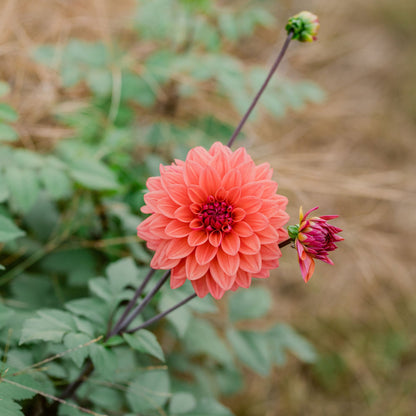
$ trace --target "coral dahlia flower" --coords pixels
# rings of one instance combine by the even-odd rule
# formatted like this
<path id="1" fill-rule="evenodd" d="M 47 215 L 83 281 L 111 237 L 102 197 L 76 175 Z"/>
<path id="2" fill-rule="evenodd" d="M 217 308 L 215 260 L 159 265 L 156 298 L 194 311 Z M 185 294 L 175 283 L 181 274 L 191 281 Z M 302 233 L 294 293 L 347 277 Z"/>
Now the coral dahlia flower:
<path id="1" fill-rule="evenodd" d="M 235 290 L 239 287 L 249 288 L 252 278 L 268 278 L 271 269 L 278 267 L 281 254 L 278 244 L 289 237 L 284 227 L 289 217 L 286 212 L 287 198 L 276 193 L 278 185 L 272 179 L 272 170 L 267 162 L 257 166 L 243 147 L 234 151 L 217 141 L 208 151 L 201 147 L 190 149 L 185 161 L 177 160 L 169 166 L 160 166 L 160 176 L 149 178 L 147 182 L 148 193 L 144 197 L 146 205 L 142 207 L 142 212 L 152 214 L 137 227 L 138 236 L 147 241 L 148 248 L 155 251 L 150 266 L 156 269 L 172 269 L 170 283 L 172 288 L 180 287 L 188 278 L 191 282 L 197 295 L 202 298 L 210 292 L 215 299 L 220 299 L 227 290 Z"/>
<path id="2" fill-rule="evenodd" d="M 338 215 L 329 215 L 307 218 L 310 213 L 318 209 L 318 207 L 311 208 L 304 216 L 301 206 L 299 213 L 299 224 L 297 225 L 288 227 L 290 237 L 294 240 L 298 255 L 299 264 L 301 269 L 302 276 L 305 282 L 309 280 L 314 271 L 315 265 L 314 258 L 333 265 L 333 261 L 329 259 L 328 252 L 335 250 L 337 247 L 334 242 L 345 240 L 337 234 L 343 230 L 327 223 L 327 221 L 338 217 Z"/>

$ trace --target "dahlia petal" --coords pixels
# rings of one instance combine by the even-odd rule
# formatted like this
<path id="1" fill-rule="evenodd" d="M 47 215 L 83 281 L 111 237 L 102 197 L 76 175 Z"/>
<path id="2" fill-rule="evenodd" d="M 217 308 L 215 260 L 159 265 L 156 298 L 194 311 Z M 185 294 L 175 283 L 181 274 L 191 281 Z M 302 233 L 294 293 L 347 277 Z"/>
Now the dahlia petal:
<path id="1" fill-rule="evenodd" d="M 237 204 L 240 199 L 241 195 L 241 187 L 234 187 L 228 190 L 226 199 L 228 200 L 231 205 L 233 205 Z"/>
<path id="2" fill-rule="evenodd" d="M 231 232 L 223 234 L 221 245 L 222 250 L 226 253 L 232 256 L 237 254 L 240 248 L 240 238 L 236 232 L 232 231 Z"/>
<path id="3" fill-rule="evenodd" d="M 227 146 L 223 146 L 225 145 L 218 141 L 216 142 L 214 142 L 208 152 L 213 156 L 214 156 L 220 153 L 221 154 L 226 157 L 229 158 L 232 153 L 231 149 Z"/>
<path id="4" fill-rule="evenodd" d="M 252 277 L 256 278 L 265 279 L 270 277 L 270 270 L 266 269 L 267 268 L 262 268 L 262 270 L 260 272 L 252 274 Z"/>
<path id="5" fill-rule="evenodd" d="M 221 179 L 219 175 L 211 166 L 207 166 L 202 172 L 200 176 L 199 183 L 200 187 L 206 191 L 209 195 L 215 194 L 216 190 L 220 187 L 221 181 Z M 198 201 L 193 201 L 196 202 Z"/>
<path id="6" fill-rule="evenodd" d="M 193 161 L 203 166 L 207 166 L 212 159 L 212 156 L 209 154 L 207 150 L 200 146 L 197 146 L 189 151 L 186 159 L 186 163 L 189 161 Z"/>
<path id="7" fill-rule="evenodd" d="M 246 183 L 251 182 L 255 180 L 255 170 L 254 172 L 255 165 L 253 161 L 249 160 L 239 166 L 239 171 L 240 169 L 242 179 L 242 183 Z"/>
<path id="8" fill-rule="evenodd" d="M 154 212 L 158 212 L 158 203 L 161 199 L 166 197 L 166 190 L 165 192 L 162 188 L 161 190 L 152 191 L 145 194 L 144 195 L 144 201 L 149 208 Z"/>
<path id="9" fill-rule="evenodd" d="M 239 170 L 237 169 L 232 169 L 227 172 L 222 178 L 221 185 L 222 186 L 226 189 L 230 189 L 234 187 L 240 187 L 242 182 L 241 174 Z"/>
<path id="10" fill-rule="evenodd" d="M 247 237 L 253 234 L 253 230 L 252 229 L 248 223 L 244 221 L 241 221 L 234 224 L 233 225 L 233 231 L 239 235 L 241 237 Z"/>
<path id="11" fill-rule="evenodd" d="M 241 198 L 240 198 L 238 202 L 238 206 L 243 209 L 246 213 L 246 214 L 250 214 L 258 212 L 262 206 L 262 200 L 259 198 L 255 196 L 246 196 Z"/>
<path id="12" fill-rule="evenodd" d="M 217 247 L 221 244 L 222 238 L 222 233 L 219 231 L 212 231 L 209 235 L 209 240 L 210 244 L 216 247 Z"/>
<path id="13" fill-rule="evenodd" d="M 186 185 L 190 186 L 191 185 L 197 185 L 199 182 L 199 175 L 201 171 L 202 167 L 201 165 L 195 162 L 191 161 L 187 161 L 185 165 L 184 172 L 184 180 L 186 184 Z"/>
<path id="14" fill-rule="evenodd" d="M 155 269 L 171 269 L 179 263 L 180 259 L 176 259 L 170 258 L 166 255 L 167 250 L 171 242 L 172 241 L 166 240 L 162 240 L 159 244 L 153 256 L 151 261 L 150 266 Z"/>
<path id="15" fill-rule="evenodd" d="M 262 266 L 262 261 L 260 253 L 255 253 L 257 254 L 250 255 L 246 255 L 244 254 L 240 255 L 240 268 L 245 271 L 251 273 L 257 273 L 261 270 Z"/>
<path id="16" fill-rule="evenodd" d="M 306 282 L 308 282 L 314 271 L 315 265 L 314 260 L 309 256 L 307 254 L 302 244 L 297 241 L 296 242 L 296 248 L 298 252 L 298 258 L 302 276 L 306 284 Z"/>
<path id="17" fill-rule="evenodd" d="M 162 189 L 162 181 L 160 176 L 156 176 L 158 177 L 149 177 L 146 182 L 146 186 L 149 191 L 156 191 Z"/>
<path id="18" fill-rule="evenodd" d="M 222 147 L 215 155 L 210 152 L 214 157 L 210 164 L 210 166 L 214 167 L 220 176 L 221 177 L 223 177 L 230 169 L 229 157 L 226 152 L 222 151 Z"/>
<path id="19" fill-rule="evenodd" d="M 232 216 L 233 222 L 238 222 L 244 219 L 246 215 L 246 213 L 242 208 L 236 207 L 238 208 L 234 208 L 232 212 Z"/>
<path id="20" fill-rule="evenodd" d="M 171 274 L 170 281 L 170 286 L 173 290 L 174 289 L 181 287 L 184 284 L 186 280 L 186 276 L 182 277 L 175 277 L 172 275 Z"/>
<path id="21" fill-rule="evenodd" d="M 216 258 L 214 258 L 214 259 L 210 264 L 210 268 L 209 268 L 212 278 L 222 289 L 227 290 L 234 284 L 236 277 L 235 273 L 233 276 L 227 274 L 221 266 Z"/>
<path id="22" fill-rule="evenodd" d="M 187 238 L 179 238 L 177 239 L 169 240 L 169 244 L 167 247 L 166 252 L 166 256 L 171 259 L 180 259 L 185 257 L 189 255 L 194 251 L 194 247 L 190 246 L 187 241 Z"/>
<path id="23" fill-rule="evenodd" d="M 237 274 L 235 283 L 236 283 L 241 287 L 245 288 L 249 288 L 251 284 L 251 278 L 250 274 L 242 270 L 239 270 Z"/>
<path id="24" fill-rule="evenodd" d="M 247 254 L 252 255 L 260 251 L 261 245 L 259 237 L 255 234 L 252 234 L 252 235 L 248 237 L 240 238 L 240 245 L 239 252 L 243 254 Z"/>
<path id="25" fill-rule="evenodd" d="M 188 225 L 188 224 L 182 222 L 178 220 L 173 220 L 169 222 L 169 223 L 166 227 L 165 231 L 168 236 L 176 238 L 183 237 L 187 236 L 191 231 L 191 230 Z"/>
<path id="26" fill-rule="evenodd" d="M 262 187 L 262 192 L 261 197 L 264 198 L 268 198 L 273 195 L 275 195 L 278 188 L 278 184 L 275 182 L 271 180 L 266 180 L 261 182 L 263 183 Z"/>
<path id="27" fill-rule="evenodd" d="M 261 213 L 257 212 L 258 213 L 251 214 L 246 216 L 245 220 L 250 226 L 253 230 L 255 232 L 263 230 L 269 225 L 269 222 L 266 216 Z"/>
<path id="28" fill-rule="evenodd" d="M 179 220 L 180 221 L 189 223 L 190 222 L 195 218 L 195 216 L 190 210 L 188 206 L 181 206 L 175 210 L 175 218 Z"/>
<path id="29" fill-rule="evenodd" d="M 214 246 L 207 242 L 207 243 L 198 246 L 195 251 L 195 257 L 197 262 L 201 265 L 203 265 L 209 263 L 215 256 L 217 254 L 218 248 Z"/>
<path id="30" fill-rule="evenodd" d="M 272 179 L 273 169 L 271 168 L 269 163 L 266 162 L 256 166 L 255 171 L 255 180 L 259 180 Z"/>
<path id="31" fill-rule="evenodd" d="M 227 192 L 224 187 L 220 187 L 215 193 L 215 199 L 218 201 L 223 201 L 227 199 Z"/>
<path id="32" fill-rule="evenodd" d="M 154 210 L 149 207 L 145 205 L 143 206 L 142 206 L 140 210 L 141 210 L 142 213 L 146 214 L 150 214 L 154 213 Z"/>
<path id="33" fill-rule="evenodd" d="M 166 189 L 171 199 L 176 203 L 180 205 L 189 205 L 190 203 L 191 202 L 187 193 L 187 188 L 185 185 L 179 184 L 172 184 Z"/>
<path id="34" fill-rule="evenodd" d="M 234 255 L 230 255 L 224 252 L 221 247 L 218 250 L 217 255 L 216 257 L 220 266 L 224 271 L 227 275 L 235 275 L 239 267 L 240 261 L 240 257 L 238 253 Z"/>
<path id="35" fill-rule="evenodd" d="M 188 279 L 191 280 L 195 280 L 200 278 L 207 273 L 208 270 L 210 265 L 209 264 L 201 265 L 196 261 L 195 254 L 193 253 L 187 257 L 186 260 L 186 274 Z"/>
<path id="36" fill-rule="evenodd" d="M 179 279 L 186 278 L 186 267 L 185 269 L 186 263 L 186 259 L 181 259 L 179 263 L 171 270 L 171 276 L 175 278 L 175 279 Z"/>
<path id="37" fill-rule="evenodd" d="M 248 155 L 245 149 L 246 148 L 241 147 L 236 150 L 233 153 L 230 160 L 231 167 L 237 167 L 237 168 L 243 164 L 247 159 L 251 159 Z"/>
<path id="38" fill-rule="evenodd" d="M 206 202 L 208 195 L 207 191 L 201 187 L 197 185 L 190 185 L 188 188 L 188 195 L 192 202 L 197 204 L 201 204 Z"/>
<path id="39" fill-rule="evenodd" d="M 188 238 L 188 244 L 191 246 L 199 246 L 205 243 L 208 239 L 208 235 L 206 231 L 204 230 L 193 230 L 189 233 Z"/>
<path id="40" fill-rule="evenodd" d="M 202 277 L 196 280 L 192 280 L 192 282 L 191 282 L 197 296 L 201 298 L 205 297 L 209 292 L 209 290 L 206 282 L 207 280 L 205 276 Z"/>
<path id="41" fill-rule="evenodd" d="M 279 247 L 277 242 L 274 242 L 276 243 L 266 244 L 261 246 L 261 250 L 260 251 L 262 258 L 262 260 L 272 260 L 277 259 L 281 257 L 281 251 Z"/>
<path id="42" fill-rule="evenodd" d="M 157 208 L 156 212 L 159 212 L 166 216 L 170 218 L 175 218 L 175 212 L 178 207 L 178 205 L 172 201 L 169 197 L 165 197 L 165 198 L 160 199 L 157 204 Z"/>
<path id="43" fill-rule="evenodd" d="M 267 217 L 271 217 L 276 215 L 279 211 L 280 207 L 278 201 L 271 199 L 262 199 L 262 203 L 261 210 L 260 208 L 261 213 Z"/>
<path id="44" fill-rule="evenodd" d="M 222 289 L 214 280 L 213 278 L 209 278 L 207 277 L 206 281 L 209 291 L 214 298 L 218 300 L 222 298 L 226 290 Z"/>
<path id="45" fill-rule="evenodd" d="M 279 236 L 278 232 L 274 228 L 269 225 L 263 230 L 259 231 L 256 233 L 259 238 L 261 243 L 263 244 L 267 244 L 275 242 L 279 240 Z"/>
<path id="46" fill-rule="evenodd" d="M 279 261 L 277 257 L 276 259 L 266 260 L 263 259 L 262 262 L 262 267 L 266 269 L 274 269 L 278 267 L 279 267 Z"/>
<path id="47" fill-rule="evenodd" d="M 195 230 L 200 230 L 204 229 L 204 224 L 200 218 L 194 218 L 189 224 L 190 229 Z"/>

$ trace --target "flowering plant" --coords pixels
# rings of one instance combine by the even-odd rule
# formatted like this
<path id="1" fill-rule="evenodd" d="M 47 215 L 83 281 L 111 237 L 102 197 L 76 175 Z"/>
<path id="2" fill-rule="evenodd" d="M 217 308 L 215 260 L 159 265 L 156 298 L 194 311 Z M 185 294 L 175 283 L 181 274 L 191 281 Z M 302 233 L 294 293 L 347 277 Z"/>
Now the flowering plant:
<path id="1" fill-rule="evenodd" d="M 71 41 L 64 49 L 61 72 L 64 86 L 69 87 L 81 80 L 93 91 L 95 109 L 74 123 L 85 136 L 60 144 L 59 157 L 42 156 L 12 148 L 2 149 L 0 160 L 10 163 L 5 170 L 7 188 L 0 176 L 0 202 L 10 197 L 10 207 L 17 216 L 25 213 L 18 223 L 29 233 L 25 244 L 33 250 L 46 240 L 50 239 L 39 252 L 22 251 L 22 262 L 15 254 L 16 246 L 7 246 L 6 271 L 0 277 L 0 285 L 10 284 L 10 293 L 16 294 L 15 301 L 0 303 L 0 346 L 4 352 L 0 372 L 0 407 L 6 415 L 21 416 L 21 404 L 25 413 L 65 416 L 79 412 L 94 414 L 112 413 L 186 415 L 202 414 L 229 415 L 228 411 L 211 397 L 235 392 L 242 377 L 239 366 L 243 364 L 259 374 L 267 376 L 273 364 L 281 365 L 285 351 L 289 350 L 306 363 L 317 358 L 311 345 L 287 325 L 281 324 L 254 331 L 241 329 L 240 321 L 262 318 L 271 308 L 271 296 L 262 284 L 249 289 L 253 279 L 265 279 L 278 267 L 283 248 L 294 242 L 298 252 L 302 276 L 307 280 L 313 272 L 314 258 L 330 262 L 326 254 L 334 248 L 333 241 L 340 241 L 340 229 L 326 224 L 330 217 L 301 217 L 299 225 L 285 228 L 289 218 L 286 197 L 277 192 L 278 185 L 272 178 L 273 170 L 268 163 L 256 164 L 244 147 L 233 145 L 272 78 L 293 39 L 308 41 L 316 39 L 318 20 L 312 13 L 303 12 L 288 21 L 288 35 L 270 71 L 261 74 L 266 79 L 252 101 L 239 99 L 245 95 L 232 83 L 233 103 L 237 109 L 243 106 L 243 116 L 235 131 L 217 121 L 221 135 L 201 127 L 210 142 L 193 148 L 169 165 L 160 164 L 159 174 L 138 164 L 129 154 L 136 150 L 125 137 L 131 104 L 160 109 L 172 120 L 182 89 L 176 84 L 179 78 L 175 72 L 194 73 L 198 59 L 186 59 L 189 45 L 178 41 L 178 55 L 155 50 L 138 70 L 127 59 L 117 64 L 103 45 Z M 234 36 L 233 19 L 200 7 L 203 2 L 178 1 L 177 5 L 186 20 L 197 10 L 198 16 L 209 14 L 204 33 L 210 33 L 211 20 L 218 19 L 217 25 L 228 41 Z M 222 56 L 212 64 L 212 46 L 196 35 L 200 42 L 193 57 L 200 57 L 200 49 L 207 48 L 204 64 L 211 62 L 210 72 L 221 87 L 230 85 L 218 61 L 229 63 L 228 80 L 236 78 L 235 61 Z M 166 346 L 162 349 L 154 333 L 146 329 L 166 317 L 170 325 L 161 339 L 172 339 L 172 334 L 184 342 L 180 348 Z M 0 243 L 23 237 L 24 232 L 6 216 L 0 215 Z M 228 303 L 224 327 L 215 326 L 194 313 L 216 312 L 216 298 Z M 154 29 L 149 10 L 160 1 L 144 3 L 138 23 L 144 39 Z M 161 123 L 154 123 L 145 137 L 153 147 L 162 134 Z M 45 45 L 36 55 L 56 68 L 50 48 Z M 135 214 L 147 176 L 142 213 L 149 215 L 143 221 Z M 247 36 L 247 18 L 242 13 L 240 37 Z M 63 197 L 71 201 L 69 212 L 59 212 Z M 279 94 L 269 88 L 269 111 Z M 209 392 L 205 381 L 200 389 L 195 381 L 213 378 Z M 138 223 L 137 234 L 147 245 L 147 252 L 132 232 Z M 158 94 L 145 81 L 153 79 L 162 93 Z M 200 355 L 208 356 L 212 365 L 205 369 Z M 182 130 L 170 126 L 169 135 L 181 136 Z M 34 180 L 27 165 L 39 172 L 39 180 Z M 212 77 L 198 73 L 195 84 Z M 105 119 L 105 135 L 95 121 Z M 10 121 L 15 120 L 14 110 L 5 108 Z M 157 24 L 170 24 L 153 13 Z M 175 2 L 161 0 L 169 8 Z M 51 201 L 44 197 L 45 191 L 52 195 Z M 128 258 L 120 245 L 130 250 Z M 26 173 L 20 176 L 16 164 Z M 46 351 L 48 358 L 38 359 Z M 171 389 L 169 379 L 176 381 Z"/>

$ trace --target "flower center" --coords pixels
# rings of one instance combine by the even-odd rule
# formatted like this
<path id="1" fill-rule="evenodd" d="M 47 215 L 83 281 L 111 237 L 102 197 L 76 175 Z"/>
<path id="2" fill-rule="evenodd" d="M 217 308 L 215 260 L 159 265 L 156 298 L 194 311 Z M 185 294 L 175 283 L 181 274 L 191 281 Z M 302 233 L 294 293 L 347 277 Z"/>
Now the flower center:
<path id="1" fill-rule="evenodd" d="M 232 229 L 231 225 L 233 222 L 232 216 L 233 208 L 227 201 L 217 201 L 214 196 L 210 195 L 208 198 L 206 203 L 202 205 L 198 217 L 201 221 L 207 231 L 221 231 L 227 233 L 231 231 Z"/>

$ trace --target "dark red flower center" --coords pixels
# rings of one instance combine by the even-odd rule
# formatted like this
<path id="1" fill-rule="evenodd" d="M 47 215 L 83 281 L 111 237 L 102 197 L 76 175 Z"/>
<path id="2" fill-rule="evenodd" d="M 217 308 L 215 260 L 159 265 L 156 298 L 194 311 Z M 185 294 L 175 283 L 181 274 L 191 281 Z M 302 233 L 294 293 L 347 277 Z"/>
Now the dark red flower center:
<path id="1" fill-rule="evenodd" d="M 226 233 L 232 230 L 231 226 L 233 222 L 232 216 L 233 208 L 227 201 L 220 201 L 216 200 L 214 196 L 210 195 L 208 198 L 206 203 L 202 205 L 198 217 L 201 221 L 204 227 L 208 231 L 221 231 Z"/>

